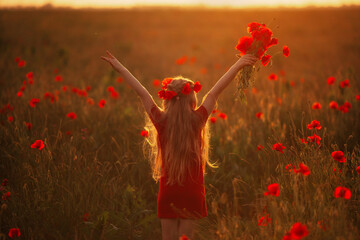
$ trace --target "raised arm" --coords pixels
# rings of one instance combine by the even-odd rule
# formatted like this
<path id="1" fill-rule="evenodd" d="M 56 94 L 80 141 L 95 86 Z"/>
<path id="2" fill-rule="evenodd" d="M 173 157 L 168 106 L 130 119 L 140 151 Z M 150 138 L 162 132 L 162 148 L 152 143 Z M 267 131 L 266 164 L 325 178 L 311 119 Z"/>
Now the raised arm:
<path id="1" fill-rule="evenodd" d="M 110 63 L 110 64 L 114 69 L 115 70 L 120 73 L 126 83 L 130 85 L 140 97 L 146 111 L 150 114 L 151 108 L 155 103 L 152 97 L 144 86 L 126 69 L 109 51 L 106 51 L 108 57 L 101 56 L 101 60 L 102 59 Z"/>
<path id="2" fill-rule="evenodd" d="M 209 114 L 212 111 L 220 94 L 229 84 L 235 77 L 238 71 L 242 69 L 245 66 L 250 65 L 248 66 L 254 65 L 258 58 L 250 54 L 247 54 L 243 56 L 234 64 L 231 67 L 215 84 L 212 88 L 207 94 L 205 99 L 202 105 L 205 107 Z"/>

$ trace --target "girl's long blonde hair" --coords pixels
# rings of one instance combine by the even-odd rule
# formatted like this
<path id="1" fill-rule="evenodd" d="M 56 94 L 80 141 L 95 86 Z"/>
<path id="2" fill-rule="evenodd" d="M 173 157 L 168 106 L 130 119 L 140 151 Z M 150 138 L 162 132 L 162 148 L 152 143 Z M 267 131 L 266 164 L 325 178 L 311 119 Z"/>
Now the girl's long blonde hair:
<path id="1" fill-rule="evenodd" d="M 149 153 L 149 159 L 151 163 L 153 177 L 157 182 L 161 176 L 161 170 L 162 158 L 168 175 L 168 180 L 167 184 L 172 184 L 176 183 L 181 184 L 187 175 L 192 177 L 191 170 L 195 167 L 200 170 L 202 166 L 203 173 L 205 173 L 205 167 L 207 163 L 210 167 L 217 167 L 210 162 L 208 154 L 209 150 L 209 130 L 207 120 L 204 125 L 201 125 L 200 116 L 195 113 L 196 103 L 197 101 L 195 92 L 193 91 L 186 95 L 181 93 L 186 83 L 190 84 L 192 90 L 194 82 L 186 78 L 180 76 L 174 78 L 167 86 L 167 90 L 176 92 L 177 96 L 173 97 L 172 99 L 163 101 L 163 118 L 160 122 L 166 119 L 166 125 L 164 129 L 164 137 L 166 141 L 162 142 L 164 151 L 160 148 L 160 140 L 156 130 L 150 119 L 147 117 L 146 127 L 149 132 L 149 138 L 146 145 L 150 146 Z M 199 143 L 199 136 L 201 140 Z"/>

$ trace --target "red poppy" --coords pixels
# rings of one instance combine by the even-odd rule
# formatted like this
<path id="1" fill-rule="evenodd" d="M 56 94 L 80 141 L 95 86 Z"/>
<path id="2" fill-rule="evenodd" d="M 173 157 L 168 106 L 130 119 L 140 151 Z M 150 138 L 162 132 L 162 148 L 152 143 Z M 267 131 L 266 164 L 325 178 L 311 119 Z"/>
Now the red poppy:
<path id="1" fill-rule="evenodd" d="M 9 191 L 5 193 L 2 195 L 2 198 L 4 201 L 10 198 L 11 194 Z"/>
<path id="2" fill-rule="evenodd" d="M 347 101 L 342 105 L 345 107 L 349 109 L 353 108 L 352 107 L 352 105 Z"/>
<path id="3" fill-rule="evenodd" d="M 302 225 L 302 224 L 298 222 L 299 223 L 295 223 L 290 230 L 291 239 L 297 240 L 298 239 L 302 239 L 302 238 L 307 236 L 309 233 L 307 229 L 306 225 Z"/>
<path id="4" fill-rule="evenodd" d="M 69 136 L 73 135 L 72 134 L 72 132 L 70 131 L 66 131 L 65 134 Z"/>
<path id="5" fill-rule="evenodd" d="M 236 47 L 234 47 L 242 53 L 242 54 L 246 54 L 248 52 L 252 45 L 254 38 L 252 37 L 244 36 L 240 38 Z"/>
<path id="6" fill-rule="evenodd" d="M 307 144 L 307 143 L 306 139 L 300 138 L 302 139 L 300 139 L 303 144 Z"/>
<path id="7" fill-rule="evenodd" d="M 101 99 L 98 104 L 100 108 L 103 108 L 105 106 L 106 102 L 104 99 Z"/>
<path id="8" fill-rule="evenodd" d="M 48 99 L 47 98 L 53 103 L 55 101 L 55 97 L 52 93 L 46 92 L 44 95 L 44 99 Z"/>
<path id="9" fill-rule="evenodd" d="M 8 182 L 8 179 L 4 178 L 1 185 L 3 186 L 7 186 Z"/>
<path id="10" fill-rule="evenodd" d="M 40 99 L 34 98 L 32 99 L 31 99 L 29 104 L 30 104 L 31 107 L 35 107 L 37 103 L 38 104 L 40 101 Z"/>
<path id="11" fill-rule="evenodd" d="M 350 87 L 349 82 L 349 80 L 347 79 L 345 80 L 340 82 L 340 86 L 341 88 Z"/>
<path id="12" fill-rule="evenodd" d="M 14 120 L 13 116 L 8 116 L 8 120 L 11 124 Z"/>
<path id="13" fill-rule="evenodd" d="M 295 168 L 296 169 L 294 165 L 290 163 L 291 164 L 286 165 L 285 168 L 287 172 L 291 172 L 293 169 L 295 172 Z"/>
<path id="14" fill-rule="evenodd" d="M 91 98 L 87 98 L 86 103 L 90 105 L 94 105 L 94 100 Z"/>
<path id="15" fill-rule="evenodd" d="M 283 53 L 285 57 L 288 57 L 289 55 L 289 50 L 288 46 L 284 45 L 286 46 L 283 46 Z"/>
<path id="16" fill-rule="evenodd" d="M 83 217 L 83 221 L 86 222 L 90 219 L 89 218 L 90 214 L 88 213 L 84 213 Z"/>
<path id="17" fill-rule="evenodd" d="M 279 185 L 277 183 L 273 183 L 273 184 L 268 185 L 267 189 L 269 190 L 263 194 L 266 196 L 268 195 L 279 196 L 280 193 L 279 189 Z"/>
<path id="18" fill-rule="evenodd" d="M 334 84 L 335 80 L 336 79 L 332 76 L 327 79 L 327 84 L 330 85 Z"/>
<path id="19" fill-rule="evenodd" d="M 78 93 L 79 89 L 75 87 L 73 87 L 71 91 L 74 93 Z"/>
<path id="20" fill-rule="evenodd" d="M 271 56 L 269 55 L 264 55 L 261 59 L 261 61 L 263 65 L 264 66 L 268 65 L 268 64 L 270 61 Z"/>
<path id="21" fill-rule="evenodd" d="M 350 200 L 351 194 L 351 193 L 349 189 L 345 187 L 338 186 L 338 188 L 337 186 L 334 192 L 334 197 L 337 198 L 343 198 L 348 200 L 349 198 Z"/>
<path id="22" fill-rule="evenodd" d="M 197 81 L 198 82 L 195 82 L 193 89 L 197 94 L 202 88 L 202 85 Z"/>
<path id="23" fill-rule="evenodd" d="M 309 143 L 310 142 L 316 142 L 319 146 L 321 139 L 321 137 L 315 134 L 312 136 L 308 136 Z"/>
<path id="24" fill-rule="evenodd" d="M 44 144 L 42 140 L 36 140 L 31 146 L 31 148 L 36 148 L 40 150 L 44 148 L 45 145 Z"/>
<path id="25" fill-rule="evenodd" d="M 289 82 L 291 87 L 294 87 L 295 86 L 295 82 L 293 81 L 291 81 Z"/>
<path id="26" fill-rule="evenodd" d="M 276 38 L 272 38 L 270 42 L 267 47 L 269 48 L 270 47 L 278 44 L 278 39 Z"/>
<path id="27" fill-rule="evenodd" d="M 21 234 L 19 228 L 11 228 L 9 231 L 8 235 L 11 239 L 12 238 L 20 237 Z"/>
<path id="28" fill-rule="evenodd" d="M 333 171 L 336 175 L 337 171 L 340 175 L 342 173 L 341 169 L 337 168 L 333 168 Z"/>
<path id="29" fill-rule="evenodd" d="M 107 89 L 108 92 L 110 92 L 114 91 L 114 87 L 113 86 L 109 86 Z"/>
<path id="30" fill-rule="evenodd" d="M 86 90 L 88 93 L 91 89 L 91 86 L 86 86 Z"/>
<path id="31" fill-rule="evenodd" d="M 55 81 L 58 82 L 62 82 L 63 80 L 63 78 L 59 75 L 58 74 L 55 78 Z"/>
<path id="32" fill-rule="evenodd" d="M 281 144 L 283 143 L 277 143 L 273 145 L 273 150 L 279 151 L 279 152 L 283 153 L 283 150 L 287 148 Z"/>
<path id="33" fill-rule="evenodd" d="M 258 112 L 257 114 L 256 112 L 256 116 L 259 120 L 260 119 L 262 118 L 264 114 L 262 112 Z"/>
<path id="34" fill-rule="evenodd" d="M 200 71 L 200 73 L 204 75 L 207 74 L 208 71 L 207 68 L 203 67 L 205 68 L 201 68 Z"/>
<path id="35" fill-rule="evenodd" d="M 265 214 L 267 215 L 261 217 L 258 221 L 258 226 L 267 226 L 271 221 L 271 217 L 270 219 L 269 214 Z"/>
<path id="36" fill-rule="evenodd" d="M 311 130 L 311 129 L 315 128 L 315 129 L 319 130 L 323 127 L 320 125 L 320 122 L 316 120 L 313 120 L 309 125 L 308 123 L 307 128 Z"/>
<path id="37" fill-rule="evenodd" d="M 210 120 L 212 123 L 216 123 L 217 119 L 215 117 L 211 117 Z"/>
<path id="38" fill-rule="evenodd" d="M 189 239 L 184 233 L 180 238 L 180 240 L 189 240 Z"/>
<path id="39" fill-rule="evenodd" d="M 259 29 L 261 26 L 265 26 L 265 24 L 261 24 L 256 22 L 252 22 L 248 24 L 247 27 L 247 32 L 250 33 L 251 33 L 256 30 L 260 30 Z"/>
<path id="40" fill-rule="evenodd" d="M 73 112 L 71 112 L 67 114 L 67 117 L 71 119 L 76 119 L 77 117 L 77 115 Z"/>
<path id="41" fill-rule="evenodd" d="M 260 145 L 257 146 L 257 151 L 262 151 L 264 148 L 264 146 Z"/>
<path id="42" fill-rule="evenodd" d="M 114 90 L 114 92 L 113 90 L 110 94 L 110 97 L 114 99 L 118 99 L 119 97 L 119 93 L 118 92 Z"/>
<path id="43" fill-rule="evenodd" d="M 348 108 L 344 105 L 340 105 L 342 106 L 339 106 L 338 110 L 344 113 L 345 113 L 349 112 L 349 108 Z"/>
<path id="44" fill-rule="evenodd" d="M 187 95 L 191 92 L 190 84 L 188 82 L 186 83 L 185 84 L 181 92 L 182 94 Z"/>
<path id="45" fill-rule="evenodd" d="M 66 92 L 68 87 L 67 86 L 63 86 L 62 89 L 63 92 Z"/>
<path id="46" fill-rule="evenodd" d="M 252 89 L 252 93 L 255 94 L 259 93 L 258 92 L 257 88 L 253 87 Z"/>
<path id="47" fill-rule="evenodd" d="M 333 101 L 332 100 L 329 104 L 329 107 L 332 109 L 337 109 L 338 107 L 338 106 L 337 102 Z"/>
<path id="48" fill-rule="evenodd" d="M 277 81 L 278 80 L 278 76 L 276 74 L 272 73 L 268 76 L 269 81 L 270 80 L 273 81 Z"/>
<path id="49" fill-rule="evenodd" d="M 20 60 L 18 63 L 18 67 L 20 68 L 26 66 L 26 61 L 24 60 Z"/>
<path id="50" fill-rule="evenodd" d="M 119 77 L 115 80 L 119 83 L 122 83 L 123 82 L 123 78 L 121 77 Z"/>
<path id="51" fill-rule="evenodd" d="M 310 170 L 309 170 L 308 166 L 304 165 L 306 164 L 300 163 L 299 168 L 300 169 L 295 169 L 294 172 L 296 173 L 300 173 L 304 175 L 305 176 L 309 175 L 310 174 Z"/>
<path id="52" fill-rule="evenodd" d="M 346 159 L 343 152 L 341 151 L 335 151 L 331 153 L 332 156 L 334 160 L 340 162 L 340 163 L 344 163 L 346 160 Z"/>
<path id="53" fill-rule="evenodd" d="M 159 98 L 163 98 L 164 100 L 165 94 L 165 90 L 161 90 L 157 92 L 159 93 L 158 94 Z"/>
<path id="54" fill-rule="evenodd" d="M 360 164 L 356 169 L 357 172 L 360 176 Z"/>
<path id="55" fill-rule="evenodd" d="M 289 232 L 285 234 L 282 240 L 293 240 L 290 233 Z"/>
<path id="56" fill-rule="evenodd" d="M 360 101 L 360 94 L 358 95 L 356 95 L 356 100 L 359 101 Z"/>
<path id="57" fill-rule="evenodd" d="M 316 110 L 317 108 L 317 110 L 320 109 L 321 109 L 321 104 L 318 102 L 314 102 L 312 106 L 313 107 L 311 108 Z"/>
<path id="58" fill-rule="evenodd" d="M 149 132 L 145 130 L 141 131 L 141 136 L 145 137 L 145 138 L 149 137 Z"/>
<path id="59" fill-rule="evenodd" d="M 29 80 L 33 78 L 33 72 L 30 72 L 26 74 L 26 76 Z"/>
<path id="60" fill-rule="evenodd" d="M 279 97 L 277 97 L 276 100 L 281 106 L 282 103 L 282 99 Z"/>
<path id="61" fill-rule="evenodd" d="M 329 222 L 327 218 L 326 220 L 322 220 L 318 221 L 317 222 L 318 227 L 322 229 L 323 231 L 327 231 L 325 230 L 329 229 Z"/>
<path id="62" fill-rule="evenodd" d="M 178 94 L 174 91 L 165 91 L 164 99 L 169 100 L 170 100 Z"/>
<path id="63" fill-rule="evenodd" d="M 20 57 L 16 57 L 15 60 L 16 64 L 17 63 L 21 60 Z"/>
<path id="64" fill-rule="evenodd" d="M 32 124 L 28 122 L 25 122 L 25 126 L 29 129 L 27 130 L 31 130 L 32 128 Z"/>
<path id="65" fill-rule="evenodd" d="M 224 113 L 220 112 L 219 114 L 218 112 L 218 117 L 219 117 L 225 120 L 227 119 L 227 115 Z"/>
<path id="66" fill-rule="evenodd" d="M 180 58 L 176 60 L 176 64 L 180 65 L 184 64 L 187 60 L 188 57 L 187 56 L 184 56 L 180 57 Z"/>
<path id="67" fill-rule="evenodd" d="M 159 79 L 155 79 L 154 81 L 153 79 L 153 86 L 156 87 L 160 86 L 160 82 L 161 83 Z"/>

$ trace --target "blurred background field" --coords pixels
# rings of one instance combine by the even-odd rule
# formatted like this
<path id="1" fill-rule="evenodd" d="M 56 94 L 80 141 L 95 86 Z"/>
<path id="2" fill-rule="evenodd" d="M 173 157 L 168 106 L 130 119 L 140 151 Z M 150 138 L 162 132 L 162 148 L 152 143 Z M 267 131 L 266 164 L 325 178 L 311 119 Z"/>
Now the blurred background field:
<path id="1" fill-rule="evenodd" d="M 360 163 L 360 101 L 356 97 L 360 92 L 360 8 L 331 8 L 263 10 L 142 8 L 123 10 L 0 10 L 0 98 L 1 143 L 0 180 L 7 179 L 9 183 L 1 188 L 1 195 L 10 192 L 11 196 L 1 198 L 0 233 L 6 240 L 10 228 L 20 228 L 22 239 L 161 239 L 160 221 L 156 216 L 156 203 L 158 186 L 151 177 L 150 166 L 142 151 L 144 139 L 140 134 L 145 124 L 144 110 L 138 97 L 100 57 L 109 49 L 146 87 L 160 106 L 160 100 L 156 94 L 160 87 L 152 85 L 154 80 L 179 75 L 204 84 L 198 98 L 200 103 L 203 96 L 237 59 L 235 47 L 239 38 L 247 34 L 246 25 L 254 21 L 264 23 L 271 28 L 280 45 L 269 50 L 273 61 L 266 67 L 260 67 L 254 88 L 247 91 L 247 104 L 237 101 L 234 81 L 218 101 L 217 109 L 227 115 L 227 120 L 213 114 L 217 121 L 211 124 L 211 160 L 220 164 L 218 169 L 207 169 L 205 180 L 209 216 L 199 222 L 195 239 L 282 239 L 295 222 L 306 224 L 309 234 L 305 239 L 359 239 L 360 235 L 360 177 L 356 170 Z M 315 133 L 321 137 L 321 144 L 312 143 L 304 144 L 299 140 L 315 134 L 305 126 L 315 119 L 324 127 Z M 289 163 L 297 167 L 303 162 L 310 168 L 311 174 L 307 177 L 285 169 Z M 348 187 L 352 194 L 349 200 L 334 197 L 334 189 L 338 186 Z M 264 196 L 267 186 L 278 182 L 280 190 L 280 197 Z M 330 101 L 336 101 L 340 106 L 349 101 L 351 106 L 346 113 L 329 108 Z M 342 150 L 347 160 L 343 163 L 334 162 L 331 152 Z M 279 141 L 286 147 L 283 155 L 271 148 Z M 44 140 L 45 147 L 41 150 L 29 148 L 37 140 Z M 268 214 L 272 221 L 265 226 L 258 226 L 259 219 Z M 290 56 L 286 59 L 282 53 L 282 45 L 290 46 Z M 28 104 L 33 97 L 41 101 L 33 108 Z M 15 58 L 25 59 L 26 65 L 19 68 Z M 349 79 L 349 87 L 340 88 L 340 82 Z M 112 96 L 108 90 L 111 85 L 120 96 Z M 272 72 L 278 76 L 278 81 L 267 80 Z M 332 75 L 335 79 L 334 85 L 328 85 L 327 80 Z M 321 103 L 321 109 L 311 109 L 314 102 Z M 102 109 L 97 105 L 102 98 L 107 102 Z M 66 116 L 73 111 L 78 117 L 72 120 Z M 33 84 L 25 75 L 33 71 Z M 26 86 L 22 96 L 16 96 L 22 86 Z M 32 123 L 31 131 L 24 123 Z M 260 112 L 264 114 L 260 119 L 255 116 Z M 182 64 L 176 62 L 181 58 L 186 61 Z M 61 76 L 63 81 L 56 81 L 56 76 Z M 257 150 L 258 145 L 264 146 L 263 150 Z"/>

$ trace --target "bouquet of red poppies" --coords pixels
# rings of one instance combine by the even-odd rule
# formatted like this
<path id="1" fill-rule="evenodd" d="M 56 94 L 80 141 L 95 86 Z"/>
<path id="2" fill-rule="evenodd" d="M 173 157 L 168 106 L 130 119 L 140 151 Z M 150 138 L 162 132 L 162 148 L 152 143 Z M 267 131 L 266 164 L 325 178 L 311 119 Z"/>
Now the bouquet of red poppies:
<path id="1" fill-rule="evenodd" d="M 252 36 L 244 36 L 240 38 L 238 43 L 236 49 L 240 51 L 240 55 L 248 54 L 252 54 L 260 59 L 263 65 L 266 66 L 270 62 L 271 56 L 265 53 L 272 46 L 278 44 L 278 39 L 273 37 L 273 34 L 271 30 L 263 24 L 253 22 L 246 25 L 248 26 L 247 30 Z M 245 99 L 244 90 L 253 85 L 255 80 L 255 66 L 246 66 L 241 70 L 240 70 L 236 77 L 238 90 L 242 99 Z"/>

